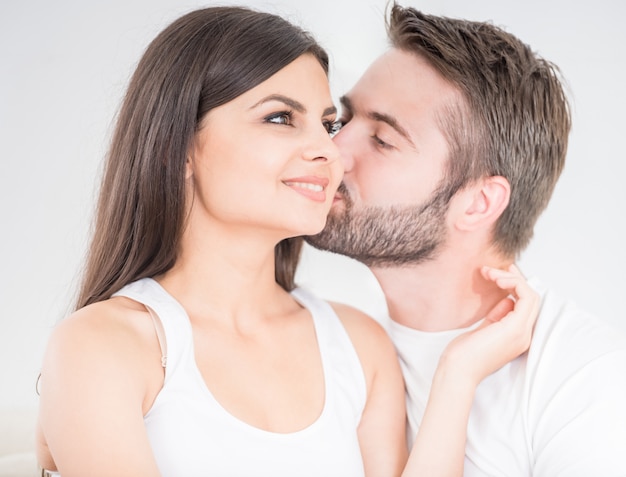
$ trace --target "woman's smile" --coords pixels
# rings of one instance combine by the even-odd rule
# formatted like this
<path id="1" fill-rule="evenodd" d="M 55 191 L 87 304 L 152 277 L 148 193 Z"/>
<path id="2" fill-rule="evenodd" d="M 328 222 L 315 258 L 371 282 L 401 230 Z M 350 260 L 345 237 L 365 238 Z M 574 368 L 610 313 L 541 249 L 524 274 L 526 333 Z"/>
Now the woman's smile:
<path id="1" fill-rule="evenodd" d="M 309 176 L 300 177 L 283 180 L 283 183 L 298 193 L 316 202 L 326 202 L 326 189 L 329 183 L 329 179 L 321 177 Z"/>

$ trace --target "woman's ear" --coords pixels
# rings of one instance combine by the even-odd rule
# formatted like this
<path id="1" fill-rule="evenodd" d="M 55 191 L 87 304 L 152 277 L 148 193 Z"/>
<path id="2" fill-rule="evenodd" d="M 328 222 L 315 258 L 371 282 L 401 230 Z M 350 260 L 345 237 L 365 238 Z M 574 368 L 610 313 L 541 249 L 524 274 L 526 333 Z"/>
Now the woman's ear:
<path id="1" fill-rule="evenodd" d="M 185 180 L 189 180 L 193 175 L 193 166 L 192 153 L 188 154 L 187 155 L 185 166 Z"/>
<path id="2" fill-rule="evenodd" d="M 456 218 L 455 223 L 458 229 L 467 231 L 485 227 L 491 227 L 501 215 L 508 205 L 510 196 L 510 185 L 507 179 L 501 176 L 489 176 L 483 178 L 468 186 L 461 192 L 459 213 Z"/>

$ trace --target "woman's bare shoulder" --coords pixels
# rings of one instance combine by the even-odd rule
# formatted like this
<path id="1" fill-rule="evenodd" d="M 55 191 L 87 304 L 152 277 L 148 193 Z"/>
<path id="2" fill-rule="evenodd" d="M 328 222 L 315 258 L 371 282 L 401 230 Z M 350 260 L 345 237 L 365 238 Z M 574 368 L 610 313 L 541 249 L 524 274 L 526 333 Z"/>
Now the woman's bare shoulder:
<path id="1" fill-rule="evenodd" d="M 330 302 L 330 304 L 342 322 L 344 326 L 353 340 L 357 340 L 389 342 L 388 336 L 384 328 L 373 318 L 362 311 L 352 306 L 341 303 L 334 302 Z"/>
<path id="2" fill-rule="evenodd" d="M 53 330 L 50 336 L 44 362 L 44 369 L 56 362 L 60 365 L 77 360 L 92 362 L 99 362 L 105 354 L 109 364 L 124 363 L 128 366 L 141 360 L 141 353 L 150 348 L 155 340 L 154 326 L 146 308 L 142 305 L 128 298 L 116 297 L 83 307 L 60 321 Z"/>
<path id="3" fill-rule="evenodd" d="M 158 344 L 151 318 L 143 305 L 126 298 L 117 297 L 84 307 L 59 322 L 51 334 L 45 354 L 41 371 L 40 390 L 39 425 L 37 443 L 37 455 L 41 465 L 54 469 L 57 463 L 76 461 L 78 455 L 91 451 L 104 436 L 114 436 L 121 441 L 133 439 L 140 441 L 143 437 L 143 417 L 161 386 L 164 374 L 160 365 Z M 125 436 L 117 436 L 123 427 Z"/>
<path id="4" fill-rule="evenodd" d="M 142 328 L 139 324 L 149 316 L 146 308 L 142 304 L 123 297 L 114 297 L 103 301 L 91 304 L 77 310 L 59 322 L 52 333 L 52 337 L 59 339 L 72 338 L 78 333 L 84 338 L 90 337 L 98 341 L 107 339 L 128 333 L 139 332 Z"/>
<path id="5" fill-rule="evenodd" d="M 397 367 L 397 356 L 392 343 L 386 331 L 381 324 L 365 313 L 349 305 L 332 302 L 330 303 L 342 322 L 356 350 L 366 374 L 371 379 L 378 371 L 387 372 L 386 369 Z"/>

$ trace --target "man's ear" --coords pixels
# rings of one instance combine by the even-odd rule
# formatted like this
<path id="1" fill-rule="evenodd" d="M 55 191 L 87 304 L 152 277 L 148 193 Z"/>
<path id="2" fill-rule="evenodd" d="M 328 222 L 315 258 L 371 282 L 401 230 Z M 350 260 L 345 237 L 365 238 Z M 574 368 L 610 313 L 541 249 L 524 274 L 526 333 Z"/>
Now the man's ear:
<path id="1" fill-rule="evenodd" d="M 510 185 L 507 179 L 501 176 L 488 176 L 479 180 L 465 188 L 461 193 L 459 206 L 461 207 L 455 221 L 457 228 L 467 231 L 491 225 L 496 222 L 508 205 L 510 196 Z"/>

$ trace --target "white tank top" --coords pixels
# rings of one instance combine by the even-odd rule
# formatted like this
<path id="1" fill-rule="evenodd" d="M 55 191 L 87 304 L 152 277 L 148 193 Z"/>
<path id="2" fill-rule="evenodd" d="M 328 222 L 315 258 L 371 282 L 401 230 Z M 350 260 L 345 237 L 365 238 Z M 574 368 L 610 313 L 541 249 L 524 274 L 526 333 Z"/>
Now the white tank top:
<path id="1" fill-rule="evenodd" d="M 359 477 L 365 475 L 357 435 L 357 429 L 366 400 L 366 387 L 364 375 L 358 356 L 345 329 L 329 304 L 302 289 L 293 290 L 292 296 L 311 313 L 318 341 L 325 381 L 325 401 L 323 411 L 316 421 L 303 430 L 291 433 L 274 433 L 251 426 L 228 413 L 216 400 L 207 387 L 195 362 L 191 324 L 182 306 L 153 279 L 146 278 L 127 285 L 115 295 L 130 298 L 145 305 L 162 323 L 167 352 L 164 385 L 144 419 L 151 445 L 162 476 L 169 477 L 219 476 L 264 477 Z"/>

